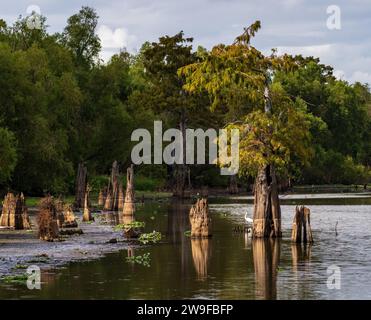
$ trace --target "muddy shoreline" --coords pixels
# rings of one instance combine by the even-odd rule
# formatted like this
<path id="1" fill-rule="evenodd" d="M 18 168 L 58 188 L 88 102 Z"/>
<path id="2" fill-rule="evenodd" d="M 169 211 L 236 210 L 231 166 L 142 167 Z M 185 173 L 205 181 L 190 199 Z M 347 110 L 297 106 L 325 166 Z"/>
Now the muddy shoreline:
<path id="1" fill-rule="evenodd" d="M 87 223 L 82 222 L 82 212 L 74 212 L 78 221 L 78 228 L 82 230 L 84 234 L 78 235 L 62 236 L 60 241 L 48 242 L 39 240 L 37 235 L 36 210 L 30 207 L 30 217 L 32 230 L 18 230 L 0 229 L 0 277 L 11 275 L 23 275 L 26 271 L 26 267 L 32 265 L 37 265 L 42 270 L 47 270 L 62 266 L 75 261 L 89 260 L 98 259 L 106 254 L 126 249 L 138 245 L 123 238 L 122 232 L 113 230 L 114 222 L 109 220 L 110 214 L 97 211 L 93 213 L 95 217 L 95 222 Z"/>

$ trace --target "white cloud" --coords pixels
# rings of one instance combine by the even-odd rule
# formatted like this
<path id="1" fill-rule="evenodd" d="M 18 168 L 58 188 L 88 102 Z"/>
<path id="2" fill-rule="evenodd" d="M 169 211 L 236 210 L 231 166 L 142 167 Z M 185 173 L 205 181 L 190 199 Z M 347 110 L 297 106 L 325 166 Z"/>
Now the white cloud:
<path id="1" fill-rule="evenodd" d="M 363 83 L 371 84 L 371 73 L 369 73 L 361 71 L 355 71 L 348 80 L 349 80 L 349 82 L 353 83 L 357 81 Z"/>
<path id="2" fill-rule="evenodd" d="M 109 49 L 118 49 L 125 48 L 129 50 L 133 48 L 132 47 L 136 42 L 136 36 L 130 34 L 126 28 L 118 28 L 113 31 L 112 29 L 105 25 L 101 25 L 98 30 L 98 35 L 101 40 L 102 47 L 104 50 Z"/>
<path id="3" fill-rule="evenodd" d="M 305 56 L 309 56 L 320 57 L 324 55 L 329 54 L 333 49 L 332 45 L 330 44 L 325 44 L 323 45 L 299 46 L 277 47 L 277 50 L 279 54 L 287 53 L 290 54 L 295 55 L 300 54 Z"/>

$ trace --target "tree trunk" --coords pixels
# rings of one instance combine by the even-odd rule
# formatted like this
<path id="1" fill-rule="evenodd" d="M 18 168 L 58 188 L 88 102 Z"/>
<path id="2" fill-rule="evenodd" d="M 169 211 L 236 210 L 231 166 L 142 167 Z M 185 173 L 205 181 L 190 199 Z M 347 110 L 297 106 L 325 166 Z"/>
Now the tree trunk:
<path id="1" fill-rule="evenodd" d="M 79 163 L 78 168 L 76 180 L 76 189 L 74 207 L 77 208 L 82 208 L 84 203 L 84 198 L 86 190 L 87 176 L 87 169 L 84 163 Z"/>
<path id="2" fill-rule="evenodd" d="M 134 186 L 134 169 L 132 164 L 127 170 L 127 184 L 126 188 L 125 201 L 123 207 L 123 214 L 126 215 L 133 215 L 135 210 Z"/>
<path id="3" fill-rule="evenodd" d="M 237 181 L 236 175 L 231 175 L 230 178 L 228 192 L 231 194 L 238 194 L 239 191 Z"/>
<path id="4" fill-rule="evenodd" d="M 281 229 L 281 212 L 278 194 L 277 183 L 275 171 L 273 165 L 268 165 L 259 170 L 254 189 L 254 209 L 253 220 L 254 218 L 252 236 L 255 238 L 281 237 L 282 234 Z"/>
<path id="5" fill-rule="evenodd" d="M 179 127 L 182 134 L 183 144 L 182 164 L 175 164 L 175 187 L 173 193 L 174 196 L 180 198 L 184 198 L 185 187 L 187 178 L 186 154 L 186 126 L 185 119 L 184 115 L 182 115 L 181 120 L 179 124 Z"/>

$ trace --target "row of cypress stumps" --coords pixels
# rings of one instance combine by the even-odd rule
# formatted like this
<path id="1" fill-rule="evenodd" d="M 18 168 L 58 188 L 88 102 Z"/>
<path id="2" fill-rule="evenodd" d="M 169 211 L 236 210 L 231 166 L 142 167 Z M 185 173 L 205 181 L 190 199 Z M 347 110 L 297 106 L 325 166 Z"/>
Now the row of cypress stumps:
<path id="1" fill-rule="evenodd" d="M 197 200 L 196 204 L 191 207 L 189 215 L 190 222 L 191 228 L 191 238 L 204 238 L 211 237 L 212 233 L 211 223 L 211 219 L 209 215 L 208 202 L 207 198 L 202 198 Z M 313 243 L 313 236 L 311 227 L 310 222 L 310 209 L 304 206 L 297 207 L 293 222 L 292 229 L 292 234 L 291 238 L 293 242 L 300 243 Z M 255 235 L 255 238 L 261 238 L 261 237 Z"/>

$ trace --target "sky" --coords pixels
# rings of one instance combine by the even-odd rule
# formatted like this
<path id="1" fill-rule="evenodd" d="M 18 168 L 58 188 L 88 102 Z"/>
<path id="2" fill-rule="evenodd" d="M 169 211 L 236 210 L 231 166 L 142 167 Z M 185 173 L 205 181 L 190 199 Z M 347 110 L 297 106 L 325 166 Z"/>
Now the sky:
<path id="1" fill-rule="evenodd" d="M 69 16 L 77 12 L 83 6 L 87 5 L 95 8 L 100 18 L 97 32 L 101 39 L 103 48 L 101 56 L 106 62 L 112 54 L 125 47 L 129 52 L 136 53 L 144 41 L 155 41 L 162 35 L 173 35 L 183 30 L 187 37 L 193 37 L 195 49 L 199 44 L 209 49 L 214 45 L 221 43 L 232 43 L 235 37 L 242 33 L 243 28 L 260 19 L 262 26 L 252 44 L 265 53 L 269 53 L 273 47 L 280 53 L 300 54 L 319 57 L 323 63 L 333 66 L 337 77 L 352 82 L 358 81 L 371 84 L 371 0 L 201 0 L 58 0 L 18 0 L 14 1 L 0 0 L 0 17 L 11 24 L 21 15 L 25 16 L 35 10 L 46 16 L 50 32 L 62 31 Z"/>

